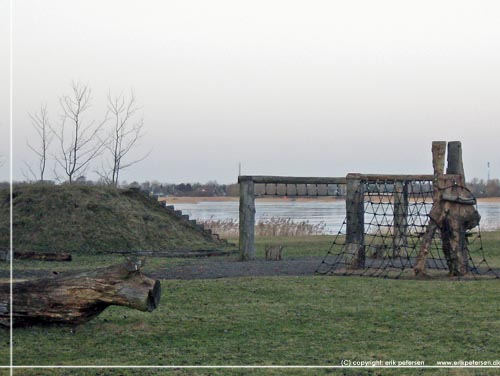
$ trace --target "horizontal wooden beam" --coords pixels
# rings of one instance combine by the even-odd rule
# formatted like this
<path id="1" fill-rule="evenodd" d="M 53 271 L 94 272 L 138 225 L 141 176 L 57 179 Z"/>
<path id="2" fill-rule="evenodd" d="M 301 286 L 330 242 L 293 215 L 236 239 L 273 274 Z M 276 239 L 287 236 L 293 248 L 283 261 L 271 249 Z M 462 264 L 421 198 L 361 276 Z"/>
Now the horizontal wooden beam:
<path id="1" fill-rule="evenodd" d="M 329 184 L 333 185 L 340 184 L 346 184 L 348 178 L 355 178 L 364 181 L 375 181 L 379 180 L 390 181 L 433 181 L 433 175 L 427 174 L 348 174 L 347 177 L 306 177 L 284 176 L 246 175 L 238 177 L 238 182 L 247 181 L 252 181 L 256 184 Z"/>
<path id="2" fill-rule="evenodd" d="M 256 184 L 333 184 L 346 184 L 347 181 L 345 177 L 304 177 L 282 176 L 239 176 L 238 182 L 251 180 Z"/>
<path id="3" fill-rule="evenodd" d="M 353 178 L 359 179 L 363 181 L 375 181 L 379 180 L 388 181 L 414 181 L 418 180 L 423 181 L 433 181 L 433 175 L 423 174 L 415 174 L 417 175 L 405 174 L 352 174 Z"/>

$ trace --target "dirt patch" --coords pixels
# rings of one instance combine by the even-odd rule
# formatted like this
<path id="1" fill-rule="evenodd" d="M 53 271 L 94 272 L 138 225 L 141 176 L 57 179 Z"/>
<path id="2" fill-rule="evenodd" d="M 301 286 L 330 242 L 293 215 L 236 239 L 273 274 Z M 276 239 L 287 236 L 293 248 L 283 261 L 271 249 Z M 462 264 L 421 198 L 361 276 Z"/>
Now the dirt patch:
<path id="1" fill-rule="evenodd" d="M 163 280 L 167 280 L 178 279 L 183 280 L 246 277 L 277 276 L 313 276 L 324 258 L 321 256 L 310 256 L 286 259 L 279 261 L 268 261 L 260 259 L 252 261 L 241 262 L 231 257 L 212 257 L 201 259 L 189 259 L 172 262 L 171 259 L 165 259 L 164 266 L 152 268 L 146 268 L 143 273 L 151 278 Z M 14 278 L 25 280 L 39 278 L 45 278 L 54 276 L 53 272 L 45 270 L 35 269 L 14 270 Z M 0 273 L 0 279 L 8 282 L 9 270 L 2 270 Z M 495 269 L 493 272 L 500 276 L 500 269 Z"/>
<path id="2" fill-rule="evenodd" d="M 279 261 L 272 261 L 258 260 L 242 262 L 236 260 L 213 258 L 202 260 L 192 260 L 171 266 L 161 270 L 152 271 L 148 274 L 155 278 L 164 279 L 208 279 L 238 277 L 251 276 L 290 276 L 313 275 L 323 258 L 321 257 L 304 257 L 300 258 L 287 259 Z"/>

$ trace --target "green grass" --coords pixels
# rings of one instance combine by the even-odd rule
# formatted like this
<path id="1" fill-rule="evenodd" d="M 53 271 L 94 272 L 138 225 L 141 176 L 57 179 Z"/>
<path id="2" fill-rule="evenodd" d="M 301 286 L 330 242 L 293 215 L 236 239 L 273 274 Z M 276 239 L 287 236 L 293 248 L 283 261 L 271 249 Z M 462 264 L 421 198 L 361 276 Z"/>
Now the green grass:
<path id="1" fill-rule="evenodd" d="M 30 260 L 14 260 L 13 267 L 15 276 L 15 270 L 23 271 L 24 270 L 41 270 L 49 272 L 55 271 L 59 272 L 76 271 L 81 271 L 101 267 L 109 266 L 124 262 L 126 260 L 125 256 L 117 254 L 99 254 L 93 255 L 80 252 L 76 252 L 72 254 L 72 261 L 68 262 L 53 262 Z M 151 270 L 168 267 L 175 264 L 187 260 L 180 258 L 148 257 L 146 260 L 146 269 Z M 9 263 L 0 263 L 0 270 L 9 270 Z"/>
<path id="2" fill-rule="evenodd" d="M 321 236 L 302 236 L 285 238 L 283 237 L 262 237 L 256 238 L 256 257 L 259 259 L 264 259 L 264 251 L 265 245 L 285 245 L 284 257 L 288 258 L 310 256 L 324 256 L 330 247 L 335 237 L 331 235 L 323 235 Z M 124 256 L 116 254 L 90 254 L 86 252 L 72 252 L 73 261 L 69 262 L 54 262 L 23 260 L 14 260 L 14 270 L 33 269 L 61 272 L 75 270 L 83 270 L 91 268 L 114 265 L 124 260 Z M 489 265 L 496 268 L 500 268 L 500 231 L 482 233 L 484 253 Z M 149 257 L 147 260 L 147 268 L 149 270 L 168 267 L 177 263 L 186 261 L 186 259 L 174 258 L 165 258 Z M 9 270 L 9 263 L 0 262 L 0 270 Z M 231 243 L 238 244 L 238 238 L 228 238 Z M 229 259 L 237 259 L 238 255 L 232 255 Z"/>
<path id="3" fill-rule="evenodd" d="M 321 236 L 311 236 L 285 237 L 257 237 L 255 244 L 257 258 L 264 258 L 264 249 L 265 245 L 285 245 L 284 257 L 324 256 L 330 247 L 335 238 L 335 235 L 323 235 Z M 484 255 L 488 263 L 491 267 L 500 268 L 500 231 L 481 232 Z M 236 244 L 238 243 L 238 238 L 227 239 Z M 478 256 L 474 254 L 474 259 Z"/>
<path id="4" fill-rule="evenodd" d="M 86 269 L 113 265 L 124 261 L 124 256 L 117 254 L 106 254 L 104 253 L 94 254 L 86 252 L 72 252 L 72 262 L 53 262 L 26 260 L 14 260 L 14 270 L 22 270 L 31 269 L 62 272 L 67 271 L 85 270 Z M 329 248 L 334 238 L 334 236 L 306 236 L 286 238 L 280 237 L 256 238 L 256 257 L 264 260 L 264 247 L 269 244 L 274 245 L 285 245 L 284 257 L 324 256 Z M 188 259 L 173 258 L 148 257 L 146 262 L 147 270 L 162 268 L 181 262 L 185 262 Z M 0 270 L 9 270 L 9 263 L 0 262 Z M 238 239 L 230 238 L 229 241 L 235 244 L 238 244 Z M 234 260 L 238 258 L 238 255 L 227 256 Z"/>
<path id="5" fill-rule="evenodd" d="M 283 251 L 284 257 L 287 258 L 309 256 L 324 256 L 330 247 L 335 237 L 331 235 L 323 235 L 319 236 L 308 236 L 286 237 L 262 237 L 256 238 L 255 247 L 256 245 L 256 258 L 265 258 L 265 250 L 264 252 L 265 245 L 282 245 L 285 247 Z M 233 239 L 232 241 L 237 244 L 237 241 Z"/>
<path id="6" fill-rule="evenodd" d="M 440 360 L 474 359 L 479 360 L 497 360 L 500 344 L 497 298 L 500 291 L 498 281 L 409 281 L 340 277 L 275 277 L 185 281 L 163 281 L 162 303 L 157 311 L 147 314 L 113 306 L 96 319 L 78 328 L 74 334 L 69 328 L 38 328 L 16 329 L 14 335 L 15 347 L 14 351 L 15 363 L 19 365 L 41 364 L 125 364 L 152 365 L 255 364 L 338 365 L 341 359 L 424 360 L 429 366 Z"/>
<path id="7" fill-rule="evenodd" d="M 32 375 L 40 376 L 45 375 L 62 375 L 66 376 L 70 375 L 87 376 L 143 376 L 162 375 L 185 376 L 189 375 L 202 376 L 225 375 L 243 376 L 250 375 L 254 376 L 269 375 L 276 376 L 285 375 L 289 376 L 304 375 L 329 375 L 360 376 L 365 375 L 374 376 L 397 375 L 443 375 L 454 376 L 475 375 L 479 376 L 492 375 L 498 375 L 498 370 L 492 369 L 479 369 L 475 370 L 469 369 L 378 369 L 320 369 L 316 368 L 312 369 L 223 369 L 219 368 L 211 369 L 188 369 L 176 367 L 173 369 L 125 369 L 121 368 L 115 369 L 92 369 L 64 370 L 48 369 L 50 370 L 35 369 L 31 370 L 27 369 L 15 370 L 13 374 L 17 376 Z"/>
<path id="8" fill-rule="evenodd" d="M 496 268 L 500 268 L 500 231 L 493 231 L 491 232 L 483 232 L 481 235 L 484 249 L 484 253 L 489 265 Z"/>
<path id="9" fill-rule="evenodd" d="M 13 190 L 13 233 L 14 249 L 22 251 L 57 252 L 82 252 L 93 253 L 114 250 L 199 250 L 220 249 L 225 247 L 194 229 L 194 226 L 171 215 L 154 199 L 150 199 L 137 191 L 116 189 L 108 187 L 97 186 L 32 184 L 34 185 L 16 185 Z M 8 249 L 10 240 L 9 227 L 9 191 L 4 189 L 0 191 L 0 249 Z"/>
<path id="10" fill-rule="evenodd" d="M 341 359 L 362 360 L 423 360 L 430 366 L 441 360 L 498 360 L 500 321 L 498 314 L 499 281 L 391 280 L 373 278 L 309 276 L 305 277 L 270 277 L 180 281 L 176 280 L 162 281 L 162 300 L 158 309 L 150 314 L 119 307 L 111 307 L 95 319 L 73 330 L 66 327 L 40 327 L 16 329 L 14 333 L 14 357 L 16 365 L 235 365 L 247 364 L 262 365 L 339 365 Z M 285 370 L 172 370 L 168 371 L 140 370 L 84 370 L 44 371 L 36 369 L 17 371 L 18 375 L 142 375 L 165 374 L 184 375 L 253 374 L 284 374 Z M 285 244 L 288 256 L 323 255 L 333 237 L 318 237 L 257 239 L 257 257 L 263 257 L 263 244 Z M 500 266 L 500 232 L 482 234 L 485 250 L 491 265 Z M 97 259 L 83 254 L 64 267 L 84 268 L 113 263 L 118 260 L 115 256 L 100 255 Z M 426 371 L 405 369 L 404 374 L 438 374 L 442 375 L 497 374 L 499 370 L 434 370 Z M 401 370 L 379 370 L 345 370 L 332 372 L 349 375 L 368 374 L 372 375 L 401 374 Z M 16 261 L 19 268 L 50 268 L 64 263 Z M 167 267 L 178 260 L 149 258 L 147 269 Z M 0 359 L 8 359 L 8 332 L 0 332 Z M 287 370 L 286 374 L 296 375 L 326 373 L 333 371 Z"/>

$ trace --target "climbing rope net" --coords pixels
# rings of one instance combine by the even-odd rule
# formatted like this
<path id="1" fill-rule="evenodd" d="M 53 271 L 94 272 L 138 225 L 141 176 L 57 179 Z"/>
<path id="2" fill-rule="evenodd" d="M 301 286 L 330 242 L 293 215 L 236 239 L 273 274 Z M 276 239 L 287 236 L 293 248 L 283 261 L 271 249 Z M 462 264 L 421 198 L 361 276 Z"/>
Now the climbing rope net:
<path id="1" fill-rule="evenodd" d="M 429 215 L 433 202 L 433 191 L 432 182 L 423 180 L 419 181 L 405 181 L 377 180 L 363 182 L 360 187 L 363 191 L 364 221 L 364 230 L 362 236 L 358 236 L 355 244 L 348 240 L 346 218 L 323 260 L 316 270 L 317 274 L 353 275 L 392 278 L 414 277 L 413 268 L 416 263 L 421 241 L 430 219 Z M 500 278 L 499 272 L 491 268 L 485 259 L 480 229 L 478 226 L 466 234 L 468 257 L 469 275 L 476 277 L 485 276 Z M 449 268 L 442 250 L 441 237 L 438 230 L 432 241 L 426 262 L 427 273 L 432 276 L 447 275 Z"/>

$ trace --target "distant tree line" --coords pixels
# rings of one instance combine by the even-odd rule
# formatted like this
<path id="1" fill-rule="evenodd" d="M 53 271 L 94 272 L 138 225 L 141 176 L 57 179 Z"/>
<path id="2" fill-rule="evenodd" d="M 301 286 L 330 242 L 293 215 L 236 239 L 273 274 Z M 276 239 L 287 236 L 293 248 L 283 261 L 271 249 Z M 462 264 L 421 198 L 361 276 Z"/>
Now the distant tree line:
<path id="1" fill-rule="evenodd" d="M 487 181 L 480 179 L 475 178 L 467 184 L 468 187 L 474 195 L 474 196 L 478 198 L 487 197 L 500 197 L 500 179 L 492 179 Z"/>
<path id="2" fill-rule="evenodd" d="M 206 183 L 182 183 L 178 184 L 168 183 L 161 183 L 157 181 L 146 181 L 141 183 L 135 182 L 130 183 L 122 182 L 121 187 L 135 187 L 146 193 L 156 196 L 171 196 L 194 197 L 210 197 L 239 196 L 239 186 L 237 183 L 233 184 L 220 184 L 215 181 L 210 181 Z"/>
<path id="3" fill-rule="evenodd" d="M 206 183 L 162 183 L 156 180 L 140 182 L 135 181 L 131 182 L 123 181 L 117 185 L 122 188 L 136 188 L 147 194 L 155 196 L 204 197 L 225 197 L 223 196 L 235 197 L 239 197 L 239 187 L 238 183 L 228 184 L 220 184 L 215 181 L 210 181 Z M 466 185 L 477 198 L 492 197 L 500 197 L 500 179 L 494 179 L 487 181 L 475 178 Z M 73 184 L 90 185 L 107 185 L 107 182 L 101 178 L 96 181 L 86 179 L 85 176 L 80 176 L 72 182 Z M 283 196 L 286 192 L 284 187 L 276 187 L 269 188 L 265 191 L 261 184 L 256 186 L 256 194 L 262 194 L 266 192 L 271 195 L 275 193 Z M 317 193 L 321 196 L 326 194 L 322 187 L 318 185 Z M 300 191 L 301 187 L 299 187 L 299 192 L 295 192 L 294 189 L 289 189 L 290 195 L 305 193 Z M 4 182 L 0 182 L 0 188 L 8 188 L 10 183 Z M 314 196 L 316 192 L 316 187 L 310 187 L 309 194 Z M 53 180 L 46 180 L 44 184 L 56 184 L 57 182 Z M 335 195 L 337 192 L 328 192 L 329 195 Z M 344 193 L 341 188 L 340 196 Z M 278 192 L 273 191 L 277 188 Z"/>
<path id="4" fill-rule="evenodd" d="M 117 187 L 125 189 L 129 188 L 135 188 L 149 195 L 158 197 L 165 196 L 194 197 L 210 197 L 239 196 L 239 186 L 237 183 L 231 184 L 220 184 L 215 181 L 210 181 L 206 183 L 161 183 L 156 180 L 151 181 L 139 182 L 135 181 L 131 182 L 123 181 Z M 87 179 L 85 176 L 80 176 L 71 183 L 76 185 L 97 186 L 109 185 L 106 181 L 102 179 L 95 181 Z M 45 180 L 42 184 L 51 185 L 59 184 L 52 180 Z M 9 182 L 0 182 L 0 188 L 9 188 Z M 69 184 L 69 182 L 65 182 L 62 184 Z"/>

